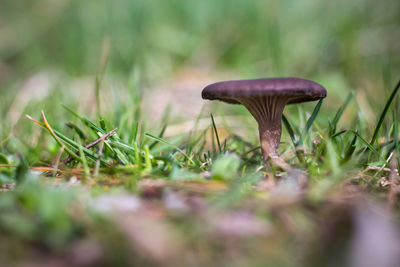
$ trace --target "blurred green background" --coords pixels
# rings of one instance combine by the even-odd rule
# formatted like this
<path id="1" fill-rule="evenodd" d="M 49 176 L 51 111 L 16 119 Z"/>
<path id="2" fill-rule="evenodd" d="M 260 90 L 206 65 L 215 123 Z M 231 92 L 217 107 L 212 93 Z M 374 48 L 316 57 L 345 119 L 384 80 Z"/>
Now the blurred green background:
<path id="1" fill-rule="evenodd" d="M 381 80 L 383 71 L 388 75 L 397 74 L 400 66 L 400 2 L 396 0 L 375 1 L 371 0 L 333 1 L 303 0 L 264 1 L 254 0 L 241 1 L 235 0 L 170 0 L 166 1 L 156 0 L 137 1 L 121 0 L 112 1 L 100 0 L 77 1 L 73 0 L 38 0 L 34 1 L 24 0 L 15 1 L 3 0 L 0 9 L 0 50 L 1 82 L 13 82 L 43 69 L 55 69 L 73 75 L 93 75 L 97 71 L 104 39 L 109 37 L 111 41 L 111 52 L 108 72 L 127 75 L 135 68 L 140 68 L 147 78 L 151 80 L 171 76 L 183 65 L 211 70 L 227 69 L 239 74 L 240 78 L 264 76 L 290 76 L 321 77 L 334 75 L 355 87 L 360 87 L 360 78 L 364 83 Z"/>
<path id="2" fill-rule="evenodd" d="M 234 0 L 143 0 L 138 1 L 118 0 L 114 1 L 98 0 L 79 1 L 75 0 L 18 0 L 2 0 L 0 12 L 0 114 L 3 119 L 0 128 L 2 140 L 9 135 L 10 129 L 14 127 L 14 136 L 33 136 L 32 124 L 22 117 L 26 113 L 38 118 L 41 108 L 49 113 L 49 118 L 57 127 L 63 125 L 65 113 L 59 103 L 66 104 L 93 118 L 96 114 L 94 91 L 95 77 L 99 75 L 108 54 L 108 60 L 101 94 L 105 109 L 112 110 L 117 122 L 122 111 L 137 94 L 144 95 L 146 107 L 160 107 L 155 116 L 160 117 L 167 104 L 189 106 L 178 108 L 178 116 L 192 119 L 198 114 L 204 101 L 200 100 L 200 90 L 208 83 L 226 79 L 238 79 L 279 76 L 294 76 L 312 79 L 324 85 L 329 91 L 324 107 L 332 112 L 324 111 L 322 118 L 327 119 L 346 97 L 350 90 L 356 90 L 359 107 L 353 106 L 352 115 L 343 122 L 351 125 L 359 108 L 373 129 L 377 115 L 398 78 L 400 67 L 400 0 L 375 1 L 371 0 L 338 1 L 296 0 L 267 1 L 251 0 L 242 1 Z M 218 104 L 218 108 L 239 109 Z M 176 95 L 185 95 L 175 101 Z"/>

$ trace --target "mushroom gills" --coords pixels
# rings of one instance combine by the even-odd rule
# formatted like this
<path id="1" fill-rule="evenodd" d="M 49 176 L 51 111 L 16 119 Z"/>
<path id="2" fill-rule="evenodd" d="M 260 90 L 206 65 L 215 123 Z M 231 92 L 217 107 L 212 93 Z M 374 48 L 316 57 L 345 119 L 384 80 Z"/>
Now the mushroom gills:
<path id="1" fill-rule="evenodd" d="M 263 159 L 266 162 L 270 158 L 277 158 L 279 155 L 279 145 L 281 137 L 282 127 L 282 116 L 285 105 L 294 98 L 292 97 L 284 96 L 246 97 L 234 98 L 239 102 L 246 107 L 256 120 L 258 124 L 260 143 L 262 151 Z"/>

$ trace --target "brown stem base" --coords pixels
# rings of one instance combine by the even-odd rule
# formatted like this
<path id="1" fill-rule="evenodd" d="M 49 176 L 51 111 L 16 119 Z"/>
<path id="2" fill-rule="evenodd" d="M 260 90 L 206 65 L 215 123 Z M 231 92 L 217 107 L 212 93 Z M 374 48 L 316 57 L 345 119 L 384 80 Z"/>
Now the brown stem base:
<path id="1" fill-rule="evenodd" d="M 273 125 L 273 127 L 264 128 L 264 129 L 260 127 L 259 129 L 260 141 L 261 148 L 264 162 L 267 162 L 269 158 L 275 158 L 279 157 L 279 145 L 281 137 L 281 123 L 280 123 Z"/>

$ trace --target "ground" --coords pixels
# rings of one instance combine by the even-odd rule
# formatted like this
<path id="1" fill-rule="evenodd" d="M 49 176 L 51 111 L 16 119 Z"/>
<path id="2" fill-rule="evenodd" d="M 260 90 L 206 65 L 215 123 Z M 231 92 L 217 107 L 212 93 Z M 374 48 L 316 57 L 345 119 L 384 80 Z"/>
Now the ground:
<path id="1" fill-rule="evenodd" d="M 400 62 L 398 46 L 399 2 L 388 0 L 383 4 L 368 0 L 325 3 L 312 0 L 299 3 L 292 1 L 190 1 L 186 0 L 158 1 L 60 1 L 56 3 L 43 0 L 34 3 L 6 1 L 0 13 L 0 117 L 0 266 L 366 266 L 396 266 L 400 258 L 399 194 L 400 190 L 399 164 L 398 100 Z M 223 80 L 284 76 L 296 76 L 315 80 L 327 88 L 328 96 L 323 101 L 288 106 L 284 111 L 282 139 L 279 152 L 281 161 L 265 165 L 261 158 L 256 122 L 244 107 L 201 99 L 201 91 L 207 84 Z"/>

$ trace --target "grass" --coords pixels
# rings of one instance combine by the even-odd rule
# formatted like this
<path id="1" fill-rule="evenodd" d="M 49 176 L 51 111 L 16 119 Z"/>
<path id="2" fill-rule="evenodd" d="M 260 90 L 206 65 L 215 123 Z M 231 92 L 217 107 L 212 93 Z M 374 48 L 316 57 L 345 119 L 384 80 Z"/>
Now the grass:
<path id="1" fill-rule="evenodd" d="M 66 1 L 56 4 L 45 1 L 15 3 L 6 0 L 0 11 L 2 41 L 0 47 L 0 266 L 51 264 L 63 266 L 366 266 L 397 266 L 399 239 L 399 128 L 399 60 L 397 27 L 399 14 L 398 1 L 386 0 L 385 5 L 371 0 L 350 2 L 339 0 L 332 4 L 311 0 L 300 3 L 293 1 L 194 1 L 182 0 L 162 1 Z M 203 102 L 199 90 L 210 81 L 253 77 L 298 76 L 321 82 L 328 90 L 328 97 L 318 102 L 287 106 L 284 112 L 280 156 L 284 160 L 264 169 L 255 122 L 242 106 Z"/>
<path id="2" fill-rule="evenodd" d="M 103 241 L 121 238 L 118 232 L 114 230 L 101 234 L 103 227 L 109 228 L 108 224 L 116 224 L 138 248 L 135 258 L 121 252 L 118 260 L 135 263 L 144 261 L 156 265 L 166 257 L 173 263 L 187 264 L 191 260 L 201 263 L 212 261 L 218 266 L 217 256 L 228 257 L 230 243 L 225 243 L 216 239 L 221 233 L 235 236 L 234 231 L 245 231 L 244 236 L 234 237 L 251 242 L 271 246 L 270 233 L 263 232 L 268 228 L 261 227 L 260 234 L 253 234 L 251 228 L 267 223 L 273 225 L 275 247 L 280 250 L 284 248 L 294 254 L 297 246 L 288 246 L 291 235 L 311 244 L 308 253 L 298 255 L 304 264 L 309 260 L 306 256 L 310 252 L 312 261 L 329 260 L 328 256 L 322 259 L 310 250 L 323 239 L 310 240 L 308 235 L 303 236 L 302 232 L 321 227 L 313 218 L 327 219 L 323 209 L 357 209 L 357 205 L 343 202 L 342 198 L 358 203 L 358 195 L 345 193 L 354 186 L 362 194 L 375 196 L 383 202 L 390 201 L 390 205 L 397 215 L 396 186 L 392 179 L 397 176 L 398 135 L 395 117 L 388 116 L 396 101 L 399 84 L 396 84 L 381 112 L 374 130 L 369 132 L 359 128 L 341 128 L 340 124 L 347 107 L 356 104 L 352 92 L 339 107 L 332 121 L 317 120 L 324 101 L 318 102 L 309 116 L 303 118 L 304 129 L 288 119 L 288 113 L 284 118 L 284 139 L 289 138 L 293 143 L 283 142 L 280 147 L 281 156 L 291 167 L 274 166 L 268 170 L 264 169 L 258 144 L 249 144 L 231 130 L 223 140 L 217 131 L 222 129 L 211 114 L 209 128 L 205 130 L 211 133 L 211 141 L 205 131 L 199 130 L 173 138 L 163 138 L 169 122 L 165 120 L 158 134 L 149 133 L 140 122 L 143 118 L 137 117 L 129 123 L 120 118 L 119 125 L 105 117 L 96 122 L 79 114 L 65 105 L 65 116 L 72 115 L 61 129 L 55 129 L 42 111 L 40 120 L 27 116 L 41 131 L 39 139 L 57 145 L 49 155 L 30 167 L 22 154 L 17 158 L 12 156 L 12 137 L 2 142 L 1 175 L 4 191 L 1 195 L 2 211 L 0 218 L 1 229 L 12 246 L 23 248 L 22 256 L 28 258 L 30 253 L 52 257 L 63 257 L 72 252 L 76 242 L 90 237 L 96 240 L 93 245 L 109 251 L 116 241 Z M 103 197 L 114 197 L 132 193 L 141 196 L 138 201 L 142 203 L 163 203 L 166 212 L 156 228 L 168 226 L 166 231 L 189 231 L 189 236 L 168 237 L 178 239 L 190 253 L 197 253 L 197 239 L 204 234 L 203 240 L 209 259 L 198 255 L 191 259 L 175 255 L 175 248 L 165 248 L 168 255 L 159 256 L 156 251 L 142 251 L 146 245 L 136 240 L 136 234 L 129 235 L 130 230 L 88 203 L 85 199 L 91 199 L 94 203 Z M 260 251 L 256 249 L 252 258 L 248 254 L 254 247 L 250 243 L 240 244 L 240 257 L 247 264 L 256 264 L 271 256 L 272 250 Z M 197 223 L 188 228 L 186 224 L 198 219 L 188 201 L 199 197 L 207 208 L 199 210 L 205 217 L 207 227 L 203 228 Z M 132 215 L 135 222 L 143 213 L 145 224 L 151 224 L 154 220 L 146 214 L 156 207 L 149 206 L 146 210 L 130 211 L 117 207 L 114 216 L 118 219 L 125 211 Z M 267 262 L 291 266 L 295 263 L 278 254 Z M 230 220 L 244 220 L 243 224 L 229 230 L 218 229 L 218 223 L 230 225 Z M 92 260 L 114 261 L 114 257 L 107 254 Z M 278 226 L 287 220 L 294 220 L 296 228 L 292 230 L 290 225 Z M 127 107 L 121 116 L 129 119 L 132 109 Z M 151 226 L 144 230 L 147 238 L 153 238 Z M 5 262 L 17 260 L 2 251 Z M 31 242 L 39 242 L 43 248 L 39 249 L 30 246 Z M 242 215 L 251 207 L 252 215 Z M 34 175 L 33 170 L 43 172 L 40 176 Z M 169 204 L 168 199 L 171 195 L 176 200 Z M 308 211 L 304 205 L 312 205 L 312 211 Z M 157 247 L 161 239 L 150 246 Z M 130 246 L 119 244 L 124 250 Z M 224 222 L 224 215 L 231 219 Z M 167 205 L 178 205 L 181 209 Z M 123 206 L 123 199 L 117 202 Z M 300 116 L 307 116 L 301 111 Z M 105 203 L 96 205 L 112 205 Z"/>

